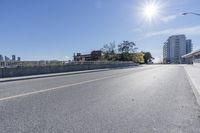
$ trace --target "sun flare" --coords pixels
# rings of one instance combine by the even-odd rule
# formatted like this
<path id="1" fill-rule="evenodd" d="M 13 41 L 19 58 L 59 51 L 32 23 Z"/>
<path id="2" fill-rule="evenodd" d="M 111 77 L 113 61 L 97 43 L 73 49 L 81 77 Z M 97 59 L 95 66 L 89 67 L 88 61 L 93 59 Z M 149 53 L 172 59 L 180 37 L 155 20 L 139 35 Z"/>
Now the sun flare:
<path id="1" fill-rule="evenodd" d="M 157 10 L 157 6 L 152 4 L 148 5 L 147 4 L 144 10 L 144 14 L 146 15 L 146 17 L 150 18 L 154 17 L 157 13 L 158 11 Z"/>
<path id="2" fill-rule="evenodd" d="M 160 10 L 159 2 L 158 4 L 155 0 L 153 1 L 149 1 L 144 4 L 142 8 L 142 16 L 143 16 L 145 20 L 150 22 L 154 19 L 159 16 Z"/>

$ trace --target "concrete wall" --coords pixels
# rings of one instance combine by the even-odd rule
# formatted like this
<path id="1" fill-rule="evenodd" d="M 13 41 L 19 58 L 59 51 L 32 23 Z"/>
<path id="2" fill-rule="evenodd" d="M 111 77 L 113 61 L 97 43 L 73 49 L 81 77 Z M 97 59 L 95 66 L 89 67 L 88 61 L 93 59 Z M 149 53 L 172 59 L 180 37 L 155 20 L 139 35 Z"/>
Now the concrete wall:
<path id="1" fill-rule="evenodd" d="M 133 66 L 137 65 L 134 63 L 130 63 L 131 62 L 127 63 L 117 63 L 99 64 L 72 64 L 56 66 L 45 66 L 29 67 L 25 67 L 7 68 L 0 68 L 0 78 L 11 77 L 23 76 L 34 75 L 43 74 L 54 73 L 65 72 L 76 71 L 87 70 L 98 69 L 111 68 L 124 67 Z"/>

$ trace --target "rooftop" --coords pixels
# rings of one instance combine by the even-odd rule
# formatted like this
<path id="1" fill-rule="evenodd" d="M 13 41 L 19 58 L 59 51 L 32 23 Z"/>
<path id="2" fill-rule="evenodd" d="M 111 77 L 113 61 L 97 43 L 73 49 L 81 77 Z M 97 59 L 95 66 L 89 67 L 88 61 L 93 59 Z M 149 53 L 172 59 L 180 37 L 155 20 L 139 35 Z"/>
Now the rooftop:
<path id="1" fill-rule="evenodd" d="M 192 52 L 182 56 L 182 58 L 188 58 L 196 55 L 200 55 L 200 49 L 199 49 L 197 50 L 196 50 Z"/>

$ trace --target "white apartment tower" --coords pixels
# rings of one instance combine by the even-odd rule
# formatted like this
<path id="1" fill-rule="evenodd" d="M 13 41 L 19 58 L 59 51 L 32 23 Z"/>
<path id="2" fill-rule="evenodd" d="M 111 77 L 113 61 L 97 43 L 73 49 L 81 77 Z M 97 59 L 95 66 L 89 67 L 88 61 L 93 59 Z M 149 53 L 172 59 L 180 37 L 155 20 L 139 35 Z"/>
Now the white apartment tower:
<path id="1" fill-rule="evenodd" d="M 168 38 L 167 42 L 164 43 L 163 50 L 163 62 L 166 63 L 175 64 L 179 64 L 183 63 L 183 59 L 180 57 L 191 52 L 192 50 L 192 41 L 190 40 L 186 40 L 186 39 L 185 35 L 173 35 Z"/>

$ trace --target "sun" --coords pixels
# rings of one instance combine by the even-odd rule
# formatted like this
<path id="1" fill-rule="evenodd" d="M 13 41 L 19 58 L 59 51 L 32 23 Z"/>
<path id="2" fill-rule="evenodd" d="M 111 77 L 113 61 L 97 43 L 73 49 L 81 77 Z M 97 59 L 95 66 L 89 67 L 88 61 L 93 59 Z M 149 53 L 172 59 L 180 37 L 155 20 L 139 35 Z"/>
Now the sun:
<path id="1" fill-rule="evenodd" d="M 154 19 L 159 16 L 160 10 L 159 2 L 158 4 L 155 0 L 153 1 L 149 1 L 143 4 L 142 9 L 142 15 L 145 20 L 150 22 Z"/>
<path id="2" fill-rule="evenodd" d="M 144 15 L 150 19 L 151 19 L 157 15 L 158 11 L 158 10 L 157 6 L 153 4 L 148 4 L 150 5 L 146 5 L 146 7 L 144 9 Z"/>

